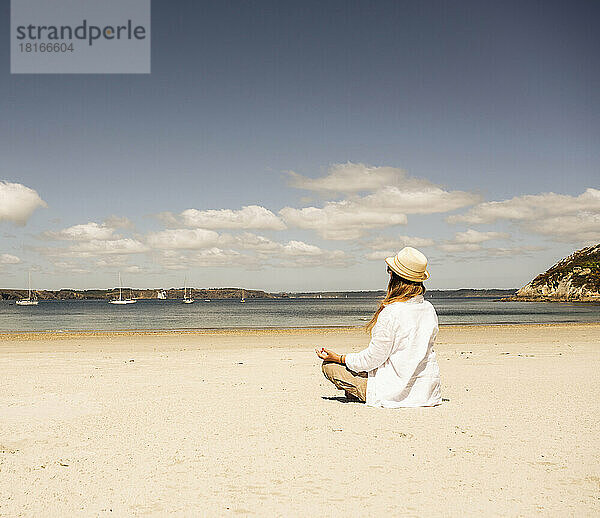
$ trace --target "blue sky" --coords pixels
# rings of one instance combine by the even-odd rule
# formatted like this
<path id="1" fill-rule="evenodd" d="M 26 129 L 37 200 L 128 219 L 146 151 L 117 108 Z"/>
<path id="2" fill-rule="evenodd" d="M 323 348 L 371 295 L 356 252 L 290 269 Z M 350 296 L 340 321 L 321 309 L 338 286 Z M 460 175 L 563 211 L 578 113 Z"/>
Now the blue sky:
<path id="1" fill-rule="evenodd" d="M 272 290 L 376 289 L 386 282 L 382 257 L 407 244 L 421 249 L 431 259 L 431 288 L 516 287 L 575 249 L 600 240 L 600 146 L 598 34 L 593 25 L 600 11 L 596 2 L 348 2 L 152 2 L 152 73 L 148 75 L 10 75 L 8 41 L 0 49 L 0 181 L 0 286 L 21 287 L 30 269 L 39 288 L 113 286 L 119 270 L 128 284 L 144 287 L 181 285 L 184 275 L 196 286 L 242 286 Z M 2 2 L 0 17 L 8 22 L 8 2 Z"/>

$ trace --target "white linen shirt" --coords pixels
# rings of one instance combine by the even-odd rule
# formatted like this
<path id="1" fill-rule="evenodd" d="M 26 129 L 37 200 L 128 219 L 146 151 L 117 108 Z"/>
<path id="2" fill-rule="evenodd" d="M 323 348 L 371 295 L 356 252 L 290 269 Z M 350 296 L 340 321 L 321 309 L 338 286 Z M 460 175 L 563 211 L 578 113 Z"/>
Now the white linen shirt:
<path id="1" fill-rule="evenodd" d="M 355 372 L 368 371 L 366 399 L 366 404 L 370 406 L 392 408 L 405 407 L 433 406 L 441 403 L 440 374 L 433 346 L 438 330 L 438 318 L 433 305 L 420 295 L 403 302 L 397 302 L 387 305 L 380 313 L 371 334 L 371 340 L 368 347 L 361 352 L 347 354 L 345 361 L 348 368 Z"/>

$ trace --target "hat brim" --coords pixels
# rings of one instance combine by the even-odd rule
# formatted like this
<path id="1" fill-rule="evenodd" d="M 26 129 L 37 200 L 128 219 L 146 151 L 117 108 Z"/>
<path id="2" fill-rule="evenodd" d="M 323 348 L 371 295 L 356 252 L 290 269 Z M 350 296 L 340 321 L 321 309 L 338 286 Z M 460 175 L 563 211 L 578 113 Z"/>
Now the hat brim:
<path id="1" fill-rule="evenodd" d="M 395 257 L 392 256 L 385 259 L 385 261 L 390 268 L 394 272 L 401 277 L 414 282 L 421 282 L 429 279 L 430 275 L 427 269 L 421 273 L 416 273 L 411 271 L 407 269 L 401 264 L 399 264 L 394 261 Z"/>

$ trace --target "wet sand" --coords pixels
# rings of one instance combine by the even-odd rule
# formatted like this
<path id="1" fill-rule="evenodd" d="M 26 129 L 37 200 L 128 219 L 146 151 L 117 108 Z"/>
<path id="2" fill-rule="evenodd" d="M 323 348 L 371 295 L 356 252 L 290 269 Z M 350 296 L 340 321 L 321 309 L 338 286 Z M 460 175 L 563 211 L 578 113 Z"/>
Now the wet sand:
<path id="1" fill-rule="evenodd" d="M 359 351 L 369 339 L 361 330 L 349 328 L 175 332 L 0 334 L 0 516 L 177 516 L 372 516 L 385 514 L 414 516 L 513 515 L 590 516 L 600 513 L 600 324 L 582 325 L 442 326 L 436 349 L 442 374 L 444 404 L 437 408 L 385 410 L 348 402 L 323 377 L 312 347 L 321 345 L 340 352 Z"/>

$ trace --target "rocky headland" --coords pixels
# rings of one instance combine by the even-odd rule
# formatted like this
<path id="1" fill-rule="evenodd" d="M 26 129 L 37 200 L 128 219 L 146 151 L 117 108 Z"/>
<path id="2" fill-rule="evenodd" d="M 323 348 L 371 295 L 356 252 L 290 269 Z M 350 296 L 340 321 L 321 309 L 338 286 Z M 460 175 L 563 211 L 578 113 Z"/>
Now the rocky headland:
<path id="1" fill-rule="evenodd" d="M 600 243 L 577 251 L 558 262 L 545 272 L 537 276 L 530 282 L 517 291 L 517 295 L 502 300 L 531 301 L 553 301 L 600 302 Z"/>

